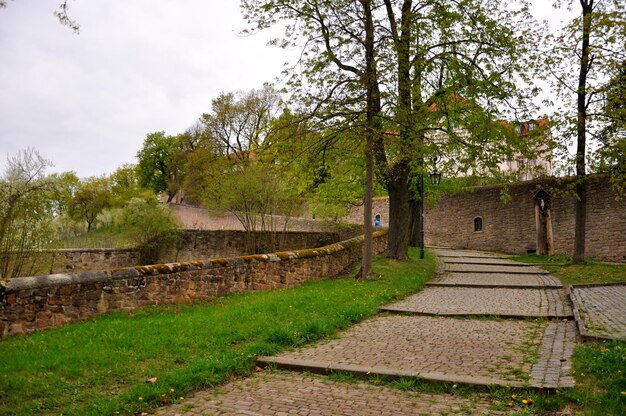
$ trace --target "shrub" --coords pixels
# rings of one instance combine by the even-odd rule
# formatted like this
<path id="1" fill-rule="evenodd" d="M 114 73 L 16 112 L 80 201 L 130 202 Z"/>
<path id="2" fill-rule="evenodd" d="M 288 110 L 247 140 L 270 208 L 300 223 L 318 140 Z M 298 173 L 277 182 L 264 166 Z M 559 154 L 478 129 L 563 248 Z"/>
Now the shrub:
<path id="1" fill-rule="evenodd" d="M 179 235 L 179 228 L 172 218 L 168 209 L 154 200 L 148 200 L 137 198 L 133 198 L 124 209 L 121 216 L 121 228 L 135 244 L 140 251 L 140 261 L 144 264 L 150 264 L 158 262 L 165 252 L 172 247 L 177 240 Z"/>

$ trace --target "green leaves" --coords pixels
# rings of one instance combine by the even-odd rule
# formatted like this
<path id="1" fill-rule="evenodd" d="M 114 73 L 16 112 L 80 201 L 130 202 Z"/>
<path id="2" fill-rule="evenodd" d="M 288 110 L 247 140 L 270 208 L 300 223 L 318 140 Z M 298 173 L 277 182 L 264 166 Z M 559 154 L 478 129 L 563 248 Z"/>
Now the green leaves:
<path id="1" fill-rule="evenodd" d="M 8 159 L 6 170 L 0 178 L 0 280 L 8 279 L 33 269 L 37 254 L 34 250 L 43 248 L 53 234 L 51 223 L 53 218 L 55 207 L 49 196 L 58 189 L 58 177 L 45 175 L 45 170 L 52 164 L 42 157 L 36 150 L 27 149 Z"/>
<path id="2" fill-rule="evenodd" d="M 87 224 L 87 232 L 91 231 L 92 226 L 97 217 L 104 209 L 110 207 L 112 195 L 110 188 L 110 180 L 106 177 L 91 177 L 81 181 L 69 202 L 68 212 L 71 217 L 78 221 L 85 221 Z"/>
<path id="3" fill-rule="evenodd" d="M 137 153 L 137 157 L 139 161 L 138 168 L 139 177 L 141 186 L 148 187 L 158 194 L 167 191 L 171 199 L 175 194 L 177 189 L 172 189 L 171 184 L 176 172 L 173 162 L 173 158 L 178 148 L 178 143 L 176 137 L 172 136 L 166 136 L 164 131 L 149 133 L 144 141 L 143 146 Z"/>

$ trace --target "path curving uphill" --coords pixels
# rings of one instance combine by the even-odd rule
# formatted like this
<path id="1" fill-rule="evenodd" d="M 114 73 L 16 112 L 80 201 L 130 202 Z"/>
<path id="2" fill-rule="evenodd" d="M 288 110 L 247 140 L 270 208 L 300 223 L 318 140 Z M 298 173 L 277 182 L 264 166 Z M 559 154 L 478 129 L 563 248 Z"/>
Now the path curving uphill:
<path id="1" fill-rule="evenodd" d="M 562 284 L 540 268 L 521 264 L 491 253 L 445 249 L 436 251 L 440 264 L 438 276 L 422 291 L 399 302 L 383 307 L 380 315 L 349 328 L 336 339 L 269 357 L 258 357 L 258 364 L 290 372 L 274 370 L 228 384 L 216 394 L 210 390 L 196 393 L 182 403 L 158 410 L 158 415 L 199 414 L 231 415 L 242 414 L 267 415 L 392 415 L 427 414 L 434 415 L 454 413 L 493 415 L 507 414 L 489 408 L 487 400 L 469 400 L 449 394 L 427 395 L 411 395 L 401 391 L 362 383 L 341 383 L 316 376 L 341 371 L 367 376 L 416 377 L 427 380 L 469 384 L 545 389 L 569 388 L 575 386 L 571 370 L 571 358 L 576 339 L 576 326 L 572 308 Z"/>

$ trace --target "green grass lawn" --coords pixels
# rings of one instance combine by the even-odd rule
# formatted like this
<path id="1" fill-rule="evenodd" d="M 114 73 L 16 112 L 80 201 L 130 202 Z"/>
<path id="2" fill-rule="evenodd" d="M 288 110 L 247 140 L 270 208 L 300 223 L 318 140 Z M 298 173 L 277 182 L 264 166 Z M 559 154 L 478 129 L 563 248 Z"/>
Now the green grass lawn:
<path id="1" fill-rule="evenodd" d="M 566 408 L 575 409 L 578 415 L 626 415 L 626 343 L 617 341 L 598 341 L 579 345 L 575 348 L 573 360 L 577 388 L 558 391 L 556 395 L 547 397 L 538 397 L 537 401 L 543 409 L 554 410 Z M 543 269 L 548 270 L 564 284 L 581 284 L 615 282 L 626 282 L 626 265 L 607 263 L 592 259 L 588 259 L 585 265 L 572 265 L 569 258 L 561 254 L 552 256 L 544 256 L 530 255 L 512 258 L 527 263 L 539 263 Z"/>
<path id="2" fill-rule="evenodd" d="M 145 308 L 131 313 L 110 313 L 91 320 L 24 336 L 11 337 L 0 342 L 0 415 L 62 414 L 67 415 L 126 415 L 147 411 L 165 402 L 175 402 L 191 391 L 217 385 L 237 376 L 244 376 L 254 371 L 254 358 L 258 355 L 274 354 L 286 347 L 296 346 L 334 335 L 337 331 L 377 313 L 379 306 L 419 290 L 434 271 L 434 260 L 430 257 L 420 262 L 417 250 L 411 250 L 411 261 L 398 262 L 376 257 L 375 270 L 381 277 L 367 281 L 357 281 L 351 278 L 321 280 L 290 289 L 233 295 L 209 303 Z M 473 397 L 477 394 L 486 394 L 496 410 L 509 411 L 518 415 L 549 414 L 563 409 L 586 415 L 623 415 L 626 405 L 626 344 L 622 342 L 602 342 L 577 346 L 574 357 L 577 387 L 548 395 L 532 391 L 497 388 L 480 389 L 460 385 L 455 389 L 451 383 L 424 383 L 418 379 L 390 382 L 389 386 L 409 390 L 453 393 Z M 585 284 L 585 276 L 597 277 L 607 265 L 610 278 L 615 279 L 615 266 L 591 262 L 572 279 Z M 522 405 L 522 399 L 532 399 L 533 405 Z M 572 266 L 553 266 L 569 270 Z M 547 259 L 536 259 L 544 264 Z"/>
<path id="3" fill-rule="evenodd" d="M 626 281 L 626 264 L 607 263 L 592 259 L 588 259 L 586 265 L 573 265 L 568 257 L 561 254 L 557 254 L 552 256 L 541 256 L 530 254 L 525 256 L 512 257 L 513 260 L 529 263 L 540 264 L 540 267 L 550 272 L 564 284 L 582 284 L 595 283 L 618 282 Z"/>
<path id="4" fill-rule="evenodd" d="M 177 401 L 190 391 L 222 383 L 234 376 L 249 374 L 254 368 L 254 358 L 258 355 L 273 354 L 285 347 L 300 345 L 333 335 L 339 330 L 375 314 L 379 306 L 417 291 L 434 272 L 434 258 L 398 262 L 376 257 L 375 270 L 381 277 L 367 281 L 358 281 L 351 278 L 314 281 L 292 289 L 233 295 L 208 303 L 144 308 L 129 315 L 125 313 L 109 313 L 91 320 L 24 336 L 16 336 L 0 341 L 0 415 L 30 415 L 39 414 L 94 415 L 131 414 L 148 410 L 166 401 Z M 411 258 L 417 259 L 417 251 L 411 250 Z"/>

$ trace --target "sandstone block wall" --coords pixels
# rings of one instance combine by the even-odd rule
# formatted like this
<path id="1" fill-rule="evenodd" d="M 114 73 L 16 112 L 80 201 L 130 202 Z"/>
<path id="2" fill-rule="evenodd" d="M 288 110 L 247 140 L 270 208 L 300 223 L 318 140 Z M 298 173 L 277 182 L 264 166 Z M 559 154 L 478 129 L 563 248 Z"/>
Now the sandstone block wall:
<path id="1" fill-rule="evenodd" d="M 567 188 L 571 183 L 562 178 L 546 178 L 512 184 L 508 190 L 512 200 L 505 204 L 500 200 L 501 188 L 497 186 L 476 188 L 472 191 L 450 195 L 443 195 L 432 208 L 427 204 L 425 215 L 425 245 L 495 251 L 513 254 L 522 254 L 536 250 L 536 228 L 533 196 L 538 188 L 542 187 L 552 194 L 552 223 L 554 235 L 554 245 L 556 252 L 573 255 L 575 200 L 573 196 L 563 196 Z M 626 262 L 626 199 L 616 201 L 607 180 L 601 176 L 588 176 L 588 186 L 586 252 L 588 257 L 617 262 Z M 389 207 L 387 198 L 375 198 L 373 212 L 382 214 L 383 226 L 388 225 Z M 362 207 L 355 207 L 346 220 L 356 223 L 362 222 Z M 478 217 L 482 218 L 483 230 L 474 233 L 474 219 Z"/>
<path id="2" fill-rule="evenodd" d="M 331 232 L 294 232 L 276 233 L 264 232 L 248 233 L 244 231 L 226 230 L 185 230 L 177 249 L 169 252 L 161 262 L 185 261 L 218 257 L 233 257 L 253 253 L 260 249 L 264 252 L 270 252 L 319 247 L 340 241 L 340 234 Z"/>
<path id="3" fill-rule="evenodd" d="M 210 300 L 218 296 L 237 292 L 290 287 L 308 280 L 342 275 L 361 258 L 363 240 L 363 236 L 318 248 L 230 258 L 216 258 L 211 260 L 113 269 L 102 271 L 15 278 L 4 285 L 0 284 L 0 336 L 29 332 L 87 318 L 112 310 L 132 310 L 139 307 L 164 303 Z M 376 232 L 374 242 L 374 252 L 379 253 L 386 249 L 387 237 L 386 232 Z"/>
<path id="4" fill-rule="evenodd" d="M 182 235 L 180 241 L 159 260 L 162 263 L 207 259 L 215 257 L 233 257 L 256 252 L 255 249 L 262 248 L 267 252 L 303 249 L 323 246 L 343 240 L 345 236 L 354 237 L 355 233 L 315 232 L 290 232 L 280 233 L 258 232 L 251 235 L 244 231 L 222 230 L 185 230 Z M 136 249 L 63 249 L 44 252 L 34 259 L 40 266 L 28 269 L 33 274 L 77 273 L 84 271 L 102 270 L 112 268 L 129 267 L 141 264 L 139 253 Z"/>
<path id="5" fill-rule="evenodd" d="M 62 249 L 48 252 L 45 254 L 50 260 L 44 264 L 46 269 L 41 271 L 47 273 L 58 273 L 75 272 L 104 269 L 126 267 L 139 264 L 139 253 L 134 249 Z"/>
<path id="6" fill-rule="evenodd" d="M 510 186 L 509 193 L 512 199 L 506 204 L 500 201 L 500 187 L 480 187 L 471 192 L 455 195 L 444 195 L 431 209 L 427 209 L 425 216 L 425 239 L 427 245 L 444 246 L 481 250 L 491 250 L 514 254 L 524 254 L 528 251 L 536 251 L 536 228 L 533 195 L 541 186 L 553 195 L 551 212 L 555 251 L 569 255 L 573 253 L 575 214 L 575 200 L 573 196 L 562 196 L 568 183 L 551 178 L 518 183 Z M 598 176 L 590 176 L 587 185 L 587 195 L 586 256 L 616 262 L 626 262 L 626 200 L 617 201 L 606 180 Z M 479 232 L 474 232 L 474 219 L 478 217 L 482 218 L 483 230 Z"/>

